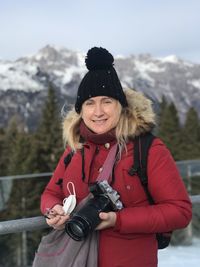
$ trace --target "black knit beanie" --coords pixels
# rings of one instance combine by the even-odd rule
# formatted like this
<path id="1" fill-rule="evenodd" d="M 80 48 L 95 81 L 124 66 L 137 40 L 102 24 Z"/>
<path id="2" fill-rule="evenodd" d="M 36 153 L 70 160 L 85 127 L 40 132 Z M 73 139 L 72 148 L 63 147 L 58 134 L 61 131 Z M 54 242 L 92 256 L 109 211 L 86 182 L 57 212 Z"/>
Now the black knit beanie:
<path id="1" fill-rule="evenodd" d="M 112 55 L 105 49 L 101 47 L 92 47 L 88 52 L 85 61 L 88 70 L 89 70 L 83 78 L 78 88 L 77 97 L 75 105 L 75 109 L 77 113 L 80 113 L 82 106 L 83 102 L 92 97 L 101 96 L 106 96 L 111 97 L 117 100 L 121 103 L 122 107 L 126 107 L 128 104 L 120 82 L 117 74 L 113 66 L 114 59 Z"/>

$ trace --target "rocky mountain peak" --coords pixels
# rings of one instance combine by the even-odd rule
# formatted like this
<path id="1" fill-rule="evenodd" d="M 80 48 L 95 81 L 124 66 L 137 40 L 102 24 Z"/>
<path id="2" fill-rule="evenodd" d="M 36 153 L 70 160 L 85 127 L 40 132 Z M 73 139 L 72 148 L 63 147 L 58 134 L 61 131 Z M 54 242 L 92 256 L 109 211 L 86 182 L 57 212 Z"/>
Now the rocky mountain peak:
<path id="1" fill-rule="evenodd" d="M 55 46 L 47 45 L 39 50 L 35 55 L 20 58 L 15 61 L 0 61 L 0 108 L 1 114 L 7 114 L 0 122 L 0 126 L 5 124 L 13 112 L 20 112 L 21 115 L 31 118 L 35 108 L 38 113 L 40 109 L 37 105 L 42 105 L 42 100 L 39 100 L 39 94 L 44 96 L 48 85 L 48 81 L 52 82 L 56 89 L 60 98 L 72 102 L 82 77 L 87 71 L 84 60 L 85 54 L 81 52 L 73 51 L 63 47 L 61 48 Z M 185 61 L 174 55 L 162 58 L 155 58 L 148 54 L 142 54 L 138 55 L 132 55 L 127 57 L 119 56 L 115 58 L 115 66 L 123 86 L 135 89 L 143 92 L 149 96 L 155 101 L 161 101 L 163 95 L 170 101 L 174 102 L 179 112 L 181 119 L 183 120 L 188 109 L 191 106 L 195 107 L 200 114 L 200 65 Z"/>

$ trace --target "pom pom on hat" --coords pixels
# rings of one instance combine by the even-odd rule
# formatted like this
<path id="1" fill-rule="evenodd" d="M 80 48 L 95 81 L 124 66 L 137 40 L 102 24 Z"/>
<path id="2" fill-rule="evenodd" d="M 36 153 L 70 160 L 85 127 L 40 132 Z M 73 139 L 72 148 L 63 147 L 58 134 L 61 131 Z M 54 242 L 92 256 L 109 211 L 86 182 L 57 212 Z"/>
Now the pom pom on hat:
<path id="1" fill-rule="evenodd" d="M 119 101 L 123 108 L 124 107 L 128 106 L 127 101 L 117 74 L 113 66 L 114 64 L 114 59 L 112 55 L 104 48 L 100 47 L 94 47 L 89 50 L 85 59 L 86 66 L 89 70 L 83 78 L 78 88 L 77 97 L 75 105 L 75 109 L 77 113 L 80 113 L 83 102 L 92 97 L 101 96 L 106 96 L 111 97 Z"/>
<path id="2" fill-rule="evenodd" d="M 88 70 L 96 70 L 105 69 L 103 70 L 109 69 L 112 67 L 113 67 L 114 58 L 113 57 L 107 50 L 101 47 L 100 48 L 94 47 L 95 48 L 91 48 L 88 52 L 85 60 L 86 66 Z"/>

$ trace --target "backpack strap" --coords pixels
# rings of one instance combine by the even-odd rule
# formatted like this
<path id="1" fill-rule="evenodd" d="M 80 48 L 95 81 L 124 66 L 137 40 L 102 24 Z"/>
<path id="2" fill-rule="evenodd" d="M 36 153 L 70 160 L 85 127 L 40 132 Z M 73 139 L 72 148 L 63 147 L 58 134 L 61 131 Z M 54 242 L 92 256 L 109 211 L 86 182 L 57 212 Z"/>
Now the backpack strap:
<path id="1" fill-rule="evenodd" d="M 68 165 L 69 165 L 74 154 L 74 151 L 71 151 L 65 156 L 63 161 L 65 166 L 65 171 Z M 57 182 L 55 184 L 61 187 L 62 189 L 63 182 L 63 178 L 59 178 Z"/>
<path id="2" fill-rule="evenodd" d="M 141 135 L 135 138 L 134 141 L 134 150 L 133 155 L 134 159 L 134 163 L 130 170 L 129 169 L 129 174 L 132 175 L 137 174 L 142 184 L 149 201 L 150 205 L 152 205 L 155 203 L 148 189 L 148 176 L 147 172 L 148 154 L 149 149 L 155 137 L 154 135 L 150 133 L 146 133 L 145 135 Z M 170 243 L 172 231 L 165 233 L 156 233 L 156 237 L 158 244 L 158 249 L 162 249 L 167 247 Z"/>
<path id="3" fill-rule="evenodd" d="M 133 175 L 137 173 L 139 177 L 147 196 L 150 204 L 154 204 L 154 201 L 148 189 L 148 178 L 147 171 L 148 153 L 149 149 L 155 137 L 154 135 L 150 133 L 146 133 L 146 134 L 138 136 L 134 139 L 134 152 L 133 150 L 134 163 L 130 170 L 129 169 L 129 174 L 133 176 Z"/>
<path id="4" fill-rule="evenodd" d="M 74 151 L 70 151 L 65 157 L 64 159 L 65 169 L 67 168 L 67 167 L 70 163 L 74 154 Z"/>

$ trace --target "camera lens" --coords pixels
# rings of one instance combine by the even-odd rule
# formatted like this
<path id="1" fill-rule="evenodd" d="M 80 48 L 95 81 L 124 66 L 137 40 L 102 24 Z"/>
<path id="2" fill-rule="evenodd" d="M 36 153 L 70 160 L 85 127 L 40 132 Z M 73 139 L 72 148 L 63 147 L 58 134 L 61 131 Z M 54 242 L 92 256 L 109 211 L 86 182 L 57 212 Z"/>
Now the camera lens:
<path id="1" fill-rule="evenodd" d="M 65 230 L 71 238 L 77 241 L 80 241 L 86 238 L 89 234 L 90 233 L 95 230 L 96 226 L 100 223 L 101 219 L 99 217 L 99 213 L 102 211 L 109 211 L 111 210 L 110 201 L 107 197 L 103 195 L 98 195 L 100 196 L 96 196 L 93 198 L 89 199 L 83 207 L 72 216 L 72 218 L 67 221 L 65 226 Z"/>
<path id="2" fill-rule="evenodd" d="M 73 238 L 74 240 L 79 241 L 83 240 L 88 234 L 91 228 L 87 221 L 80 217 L 76 216 L 74 216 L 73 219 L 70 220 L 66 223 L 65 228 L 66 232 L 70 235 L 69 236 Z"/>
<path id="3" fill-rule="evenodd" d="M 83 236 L 84 236 L 83 230 L 82 229 L 79 225 L 75 224 L 73 224 L 69 227 L 71 227 L 71 231 L 73 234 L 74 235 L 79 236 L 81 238 Z"/>

